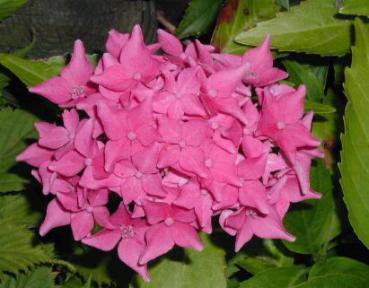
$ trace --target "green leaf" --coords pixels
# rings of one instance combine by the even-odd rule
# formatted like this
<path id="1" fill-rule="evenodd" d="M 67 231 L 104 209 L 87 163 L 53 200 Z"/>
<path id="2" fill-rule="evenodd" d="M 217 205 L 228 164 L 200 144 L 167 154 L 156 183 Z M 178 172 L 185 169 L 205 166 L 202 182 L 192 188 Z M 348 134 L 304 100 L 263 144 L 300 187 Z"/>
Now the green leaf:
<path id="1" fill-rule="evenodd" d="M 297 287 L 296 284 L 300 283 L 304 280 L 306 272 L 306 268 L 302 266 L 293 266 L 289 267 L 274 268 L 263 271 L 259 273 L 247 280 L 241 283 L 239 287 L 242 288 L 288 288 Z"/>
<path id="2" fill-rule="evenodd" d="M 367 0 L 345 0 L 341 2 L 339 9 L 339 13 L 344 14 L 352 15 L 369 16 L 369 4 Z"/>
<path id="3" fill-rule="evenodd" d="M 186 9 L 184 17 L 177 28 L 176 33 L 179 38 L 185 38 L 191 36 L 199 36 L 204 34 L 208 32 L 208 30 L 215 20 L 223 0 L 191 0 L 187 9 Z"/>
<path id="4" fill-rule="evenodd" d="M 82 288 L 91 288 L 92 278 L 91 274 L 88 278 L 87 282 L 86 283 Z"/>
<path id="5" fill-rule="evenodd" d="M 28 86 L 32 86 L 40 83 L 50 78 L 59 74 L 63 66 L 63 64 L 58 61 L 45 61 L 37 60 L 39 61 L 25 59 L 13 54 L 0 54 L 0 63 L 8 69 L 20 79 L 24 84 Z"/>
<path id="6" fill-rule="evenodd" d="M 226 288 L 225 265 L 225 257 L 223 249 L 216 246 L 209 240 L 208 236 L 203 235 L 202 239 L 206 248 L 203 251 L 199 252 L 191 250 L 186 250 L 180 259 L 177 258 L 176 260 L 167 258 L 162 259 L 150 269 L 150 272 L 152 280 L 148 283 L 144 282 L 141 278 L 136 278 L 137 282 L 130 287 L 139 288 L 153 287 L 168 288 Z"/>
<path id="7" fill-rule="evenodd" d="M 23 226 L 14 224 L 3 218 L 0 222 L 1 231 L 0 229 L 0 278 L 1 280 L 1 273 L 5 271 L 17 274 L 21 270 L 25 270 L 39 263 L 45 262 L 49 259 L 41 246 L 35 246 L 34 239 L 34 234 Z"/>
<path id="8" fill-rule="evenodd" d="M 324 104 L 307 100 L 305 102 L 305 111 L 312 111 L 316 114 L 321 115 L 330 114 L 336 112 L 336 109 L 330 105 L 326 104 Z"/>
<path id="9" fill-rule="evenodd" d="M 351 38 L 350 32 L 352 21 L 335 18 L 336 9 L 334 0 L 309 0 L 302 1 L 300 5 L 291 7 L 289 11 L 277 14 L 276 18 L 264 22 L 260 22 L 257 27 L 240 34 L 236 37 L 236 41 L 242 44 L 255 46 L 261 43 L 265 36 L 269 33 L 272 37 L 272 47 L 282 51 L 292 51 L 329 56 L 341 56 L 350 52 Z"/>
<path id="10" fill-rule="evenodd" d="M 328 243 L 341 232 L 341 229 L 336 209 L 333 194 L 333 187 L 332 176 L 329 171 L 324 165 L 323 161 L 317 161 L 316 165 L 312 167 L 311 174 L 311 184 L 313 189 L 323 194 L 322 198 L 318 200 L 308 200 L 293 206 L 293 209 L 285 216 L 285 225 L 289 232 L 296 236 L 296 241 L 292 242 L 284 241 L 285 246 L 291 251 L 303 254 L 313 254 L 316 256 L 325 255 Z"/>
<path id="11" fill-rule="evenodd" d="M 353 55 L 351 68 L 347 68 L 345 72 L 345 92 L 347 95 L 348 101 L 345 112 L 345 131 L 342 137 L 342 141 L 341 162 L 339 166 L 341 174 L 341 184 L 344 194 L 344 200 L 347 206 L 349 219 L 352 226 L 359 239 L 369 248 L 369 187 L 368 183 L 369 175 L 369 96 L 369 38 L 367 37 L 369 33 L 369 25 L 363 23 L 358 17 L 355 22 L 356 42 L 355 47 L 352 48 Z"/>
<path id="12" fill-rule="evenodd" d="M 39 287 L 46 288 L 52 288 L 56 287 L 54 283 L 55 278 L 56 274 L 52 272 L 50 268 L 46 267 L 39 267 L 25 274 L 21 274 L 16 278 L 8 275 L 0 285 L 0 288 L 41 288 Z"/>
<path id="13" fill-rule="evenodd" d="M 288 10 L 289 8 L 289 0 L 277 0 L 277 3 L 283 7 L 284 8 Z"/>
<path id="14" fill-rule="evenodd" d="M 10 108 L 5 108 L 0 111 L 0 129 L 0 192 L 17 191 L 21 190 L 24 186 L 25 180 L 18 175 L 7 172 L 15 163 L 15 158 L 26 146 L 25 140 L 34 137 L 34 125 L 36 117 L 22 110 L 14 110 Z"/>
<path id="15" fill-rule="evenodd" d="M 239 0 L 241 1 L 227 0 L 219 15 L 216 28 L 215 28 L 211 43 L 217 48 L 223 52 L 228 53 L 232 53 L 243 54 L 249 47 L 239 44 L 234 41 L 235 38 L 240 32 L 245 31 L 255 26 L 258 22 L 266 20 L 274 17 L 279 9 L 278 5 L 276 5 L 274 0 Z"/>
<path id="16" fill-rule="evenodd" d="M 20 194 L 14 195 L 4 195 L 0 197 L 0 221 L 9 223 L 13 225 L 20 225 L 35 226 L 39 222 L 40 218 L 40 214 L 34 211 L 32 211 L 30 202 L 24 195 Z"/>
<path id="17" fill-rule="evenodd" d="M 6 74 L 0 73 L 0 96 L 2 96 L 3 89 L 7 86 L 10 80 L 10 78 L 5 75 Z"/>
<path id="18" fill-rule="evenodd" d="M 0 21 L 9 16 L 25 4 L 28 0 L 0 0 Z"/>
<path id="19" fill-rule="evenodd" d="M 313 266 L 309 274 L 308 281 L 302 284 L 294 286 L 292 287 L 301 288 L 326 288 L 339 287 L 352 288 L 367 287 L 369 280 L 369 266 L 357 261 L 353 259 L 342 257 L 331 257 L 326 261 L 322 263 L 316 264 Z"/>
<path id="20" fill-rule="evenodd" d="M 307 88 L 307 98 L 312 101 L 319 102 L 324 98 L 324 88 L 328 70 L 328 66 L 322 66 L 315 68 L 313 66 L 305 64 L 300 64 L 299 62 L 291 60 L 284 60 L 283 63 L 289 74 L 289 81 L 293 82 L 295 85 L 299 85 L 304 84 Z"/>

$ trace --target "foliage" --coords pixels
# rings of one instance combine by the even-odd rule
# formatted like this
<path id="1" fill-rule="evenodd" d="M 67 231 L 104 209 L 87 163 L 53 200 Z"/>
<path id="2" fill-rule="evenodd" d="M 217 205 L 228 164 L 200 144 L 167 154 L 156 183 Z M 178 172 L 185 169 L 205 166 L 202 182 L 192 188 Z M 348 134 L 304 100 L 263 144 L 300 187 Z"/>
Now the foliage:
<path id="1" fill-rule="evenodd" d="M 368 112 L 369 96 L 367 92 L 369 80 L 368 74 L 369 68 L 369 40 L 367 36 L 369 32 L 369 27 L 358 19 L 355 21 L 356 38 L 356 43 L 353 52 L 352 64 L 350 68 L 346 68 L 345 75 L 345 91 L 348 97 L 348 101 L 345 112 L 345 132 L 342 138 L 342 143 L 343 149 L 341 155 L 341 162 L 340 166 L 341 176 L 341 182 L 345 198 L 344 198 L 348 211 L 350 221 L 356 233 L 361 241 L 369 248 L 369 232 L 367 228 L 369 216 L 369 191 L 368 180 L 369 148 L 368 144 L 369 138 L 369 116 Z"/>

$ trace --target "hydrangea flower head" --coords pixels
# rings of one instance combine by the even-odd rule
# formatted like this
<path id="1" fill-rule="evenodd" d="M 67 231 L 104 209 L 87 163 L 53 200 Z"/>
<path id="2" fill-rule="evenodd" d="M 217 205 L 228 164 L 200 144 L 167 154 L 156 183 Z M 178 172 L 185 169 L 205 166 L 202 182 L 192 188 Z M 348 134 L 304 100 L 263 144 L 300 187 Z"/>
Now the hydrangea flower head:
<path id="1" fill-rule="evenodd" d="M 195 41 L 185 46 L 174 36 L 162 30 L 158 30 L 158 43 L 145 45 L 140 26 L 135 26 L 131 34 L 123 34 L 112 29 L 107 39 L 106 50 L 96 67 L 90 63 L 81 40 L 76 41 L 70 63 L 63 69 L 60 75 L 30 89 L 63 108 L 63 126 L 42 122 L 35 124 L 40 138 L 16 158 L 34 167 L 33 174 L 43 187 L 43 193 L 53 195 L 39 233 L 44 235 L 56 227 L 70 225 L 75 240 L 104 251 L 116 249 L 121 260 L 149 282 L 147 264 L 177 246 L 201 250 L 203 246 L 198 232 L 212 233 L 212 219 L 218 216 L 220 225 L 226 233 L 236 236 L 235 250 L 239 251 L 254 235 L 261 238 L 293 241 L 294 237 L 283 226 L 283 219 L 291 203 L 321 196 L 310 188 L 309 174 L 312 161 L 315 157 L 321 157 L 320 142 L 311 135 L 312 112 L 304 115 L 305 86 L 295 88 L 277 82 L 287 77 L 287 73 L 273 66 L 269 37 L 258 47 L 249 50 L 242 56 L 219 53 L 211 46 Z M 120 204 L 116 211 L 110 212 L 107 207 L 112 192 L 120 198 Z"/>

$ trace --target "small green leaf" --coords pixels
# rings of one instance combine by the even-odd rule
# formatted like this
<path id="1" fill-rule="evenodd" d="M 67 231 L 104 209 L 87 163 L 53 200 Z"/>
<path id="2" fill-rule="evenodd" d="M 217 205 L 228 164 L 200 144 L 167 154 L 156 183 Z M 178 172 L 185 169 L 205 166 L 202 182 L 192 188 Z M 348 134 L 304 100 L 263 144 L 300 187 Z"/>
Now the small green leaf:
<path id="1" fill-rule="evenodd" d="M 277 0 L 277 3 L 283 7 L 284 8 L 288 10 L 289 8 L 289 0 Z"/>
<path id="2" fill-rule="evenodd" d="M 366 16 L 369 17 L 369 4 L 367 0 L 343 0 L 345 1 L 341 1 L 341 3 L 339 6 L 339 13 L 343 14 L 354 15 Z"/>
<path id="3" fill-rule="evenodd" d="M 316 114 L 320 115 L 329 114 L 336 112 L 336 109 L 333 107 L 327 104 L 324 104 L 307 100 L 305 102 L 305 111 L 312 111 Z"/>
<path id="4" fill-rule="evenodd" d="M 145 282 L 140 278 L 136 278 L 137 282 L 130 287 L 137 288 L 158 288 L 156 287 L 165 288 L 226 288 L 225 265 L 225 254 L 222 248 L 217 247 L 209 240 L 208 236 L 203 235 L 202 239 L 204 243 L 205 248 L 203 251 L 199 252 L 188 249 L 184 253 L 180 259 L 173 260 L 168 258 L 163 258 L 155 265 L 150 270 L 152 280 L 149 283 Z"/>
<path id="5" fill-rule="evenodd" d="M 25 4 L 28 0 L 0 0 L 0 21 L 4 19 L 9 16 Z"/>
<path id="6" fill-rule="evenodd" d="M 369 24 L 365 24 L 357 17 L 355 21 L 356 45 L 352 48 L 353 52 L 352 64 L 350 68 L 346 68 L 345 73 L 345 90 L 348 100 L 345 112 L 345 131 L 342 137 L 342 141 L 341 162 L 339 166 L 341 174 L 341 184 L 344 195 L 344 200 L 348 210 L 349 219 L 352 226 L 359 239 L 369 248 L 369 169 L 369 73 L 369 40 L 368 36 L 369 32 Z"/>
<path id="7" fill-rule="evenodd" d="M 332 176 L 330 172 L 324 165 L 323 161 L 317 161 L 316 165 L 312 167 L 311 174 L 311 184 L 313 189 L 323 194 L 322 198 L 318 200 L 308 200 L 293 206 L 292 210 L 286 215 L 285 222 L 285 226 L 292 234 L 296 236 L 296 241 L 292 242 L 283 242 L 288 249 L 294 252 L 304 254 L 325 255 L 328 243 L 341 232 L 340 224 L 335 205 L 333 194 L 333 187 Z"/>
<path id="8" fill-rule="evenodd" d="M 302 1 L 300 5 L 291 7 L 289 11 L 284 12 L 277 14 L 277 17 L 267 21 L 258 23 L 257 27 L 242 33 L 236 37 L 236 42 L 246 45 L 251 45 L 255 46 L 260 44 L 267 34 L 272 35 L 272 47 L 282 51 L 292 51 L 329 56 L 340 56 L 349 53 L 351 42 L 351 35 L 350 31 L 352 23 L 352 20 L 339 19 L 335 17 L 336 9 L 334 0 L 309 0 Z"/>
<path id="9" fill-rule="evenodd" d="M 307 98 L 312 101 L 321 102 L 324 97 L 324 88 L 327 75 L 328 67 L 327 65 L 323 66 L 319 66 L 315 67 L 310 65 L 304 64 L 300 64 L 299 62 L 291 60 L 284 60 L 282 63 L 286 68 L 289 74 L 289 81 L 293 82 L 296 85 L 304 84 L 307 88 Z"/>
<path id="10" fill-rule="evenodd" d="M 228 53 L 232 53 L 243 54 L 249 47 L 239 44 L 234 41 L 235 38 L 240 32 L 245 31 L 255 26 L 258 22 L 263 21 L 274 17 L 279 9 L 278 5 L 276 5 L 274 0 L 239 0 L 241 1 L 227 0 L 219 15 L 216 28 L 215 28 L 211 43 L 217 48 L 223 52 Z"/>
<path id="11" fill-rule="evenodd" d="M 34 242 L 34 234 L 23 226 L 15 224 L 1 218 L 0 223 L 1 230 L 0 231 L 0 280 L 2 277 L 4 271 L 17 274 L 20 270 L 24 271 L 33 266 L 40 263 L 47 262 L 48 258 L 45 252 L 40 246 L 36 246 Z"/>
<path id="12" fill-rule="evenodd" d="M 177 28 L 176 33 L 179 38 L 185 38 L 191 36 L 199 36 L 204 34 L 208 32 L 208 30 L 215 20 L 223 0 L 191 0 L 187 9 L 186 9 L 184 17 Z"/>
<path id="13" fill-rule="evenodd" d="M 325 262 L 316 264 L 313 266 L 309 274 L 308 281 L 300 285 L 292 286 L 298 288 L 326 288 L 339 287 L 352 288 L 367 287 L 369 280 L 369 266 L 353 259 L 342 257 L 332 257 L 328 258 Z"/>
<path id="14" fill-rule="evenodd" d="M 302 266 L 292 266 L 290 267 L 286 267 L 274 268 L 263 271 L 259 273 L 247 280 L 241 283 L 239 287 L 242 288 L 286 288 L 299 287 L 296 285 L 305 280 L 306 268 Z"/>
<path id="15" fill-rule="evenodd" d="M 54 279 L 56 274 L 52 272 L 50 268 L 46 267 L 39 267 L 35 269 L 24 274 L 20 274 L 17 278 L 10 276 L 5 277 L 1 284 L 0 283 L 0 288 L 52 288 L 56 287 L 54 283 Z"/>
<path id="16" fill-rule="evenodd" d="M 13 174 L 9 174 L 8 170 L 14 165 L 16 165 L 15 158 L 26 146 L 25 140 L 34 137 L 34 125 L 36 117 L 22 110 L 14 110 L 10 108 L 5 108 L 0 111 L 0 129 L 0 192 L 18 191 L 22 189 L 25 182 L 19 175 Z"/>
<path id="17" fill-rule="evenodd" d="M 10 54 L 0 54 L 0 63 L 18 77 L 24 84 L 28 86 L 32 86 L 40 83 L 50 78 L 59 74 L 64 64 L 57 62 L 50 62 L 38 60 L 30 60 L 22 58 L 16 55 Z"/>

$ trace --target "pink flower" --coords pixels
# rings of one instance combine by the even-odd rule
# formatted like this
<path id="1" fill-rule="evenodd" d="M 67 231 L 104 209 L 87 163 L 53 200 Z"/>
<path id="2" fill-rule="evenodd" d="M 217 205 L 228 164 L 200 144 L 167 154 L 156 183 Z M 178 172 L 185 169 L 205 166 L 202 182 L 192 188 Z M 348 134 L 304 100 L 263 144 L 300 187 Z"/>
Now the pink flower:
<path id="1" fill-rule="evenodd" d="M 141 29 L 137 24 L 130 35 L 110 30 L 105 50 L 95 69 L 88 61 L 82 42 L 76 41 L 72 58 L 61 74 L 31 89 L 63 108 L 63 126 L 42 122 L 35 124 L 40 138 L 17 157 L 17 161 L 24 161 L 33 166 L 32 174 L 42 186 L 42 192 L 53 197 L 47 208 L 46 216 L 40 228 L 41 236 L 56 227 L 70 225 L 75 240 L 104 251 L 109 251 L 117 247 L 119 258 L 148 281 L 147 263 L 166 253 L 176 245 L 197 250 L 204 248 L 197 232 L 213 233 L 213 218 L 219 216 L 219 222 L 224 231 L 236 237 L 236 252 L 255 235 L 261 238 L 295 240 L 283 227 L 283 219 L 292 203 L 321 196 L 310 188 L 310 169 L 314 158 L 323 156 L 319 148 L 320 142 L 314 138 L 311 132 L 313 113 L 304 114 L 305 87 L 294 88 L 277 82 L 286 77 L 287 73 L 274 67 L 269 37 L 258 47 L 249 50 L 242 56 L 214 52 L 215 48 L 196 40 L 185 47 L 176 37 L 162 30 L 158 30 L 158 43 L 145 45 Z M 119 208 L 110 216 L 110 193 L 115 193 L 119 200 Z M 92 232 L 96 224 L 102 229 L 96 233 Z M 68 106 L 81 110 L 65 110 Z M 160 47 L 161 53 L 155 54 Z"/>
<path id="2" fill-rule="evenodd" d="M 82 242 L 88 245 L 104 251 L 111 251 L 118 243 L 118 255 L 122 262 L 136 271 L 147 281 L 149 281 L 150 277 L 148 273 L 146 264 L 140 265 L 139 262 L 140 256 L 145 248 L 145 242 L 144 238 L 146 231 L 148 228 L 146 221 L 139 219 L 132 219 L 132 217 L 126 208 L 124 204 L 121 204 L 115 212 L 111 215 L 110 220 L 112 227 L 106 228 L 89 237 L 83 239 Z"/>
<path id="3" fill-rule="evenodd" d="M 30 88 L 30 92 L 39 94 L 51 101 L 62 106 L 69 106 L 81 99 L 93 93 L 95 90 L 90 84 L 89 80 L 93 72 L 93 67 L 85 53 L 85 49 L 81 41 L 77 40 L 74 45 L 74 51 L 70 62 L 62 71 L 60 76 L 54 77 L 36 86 Z"/>
<path id="4" fill-rule="evenodd" d="M 147 245 L 140 259 L 139 263 L 144 264 L 157 257 L 166 253 L 176 245 L 183 247 L 189 247 L 199 251 L 203 249 L 203 246 L 195 228 L 191 225 L 196 219 L 194 212 L 191 210 L 187 210 L 164 203 L 154 203 L 147 201 L 143 206 L 147 216 L 147 220 L 150 225 L 153 225 L 147 230 L 146 237 L 146 241 Z"/>

